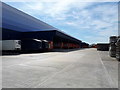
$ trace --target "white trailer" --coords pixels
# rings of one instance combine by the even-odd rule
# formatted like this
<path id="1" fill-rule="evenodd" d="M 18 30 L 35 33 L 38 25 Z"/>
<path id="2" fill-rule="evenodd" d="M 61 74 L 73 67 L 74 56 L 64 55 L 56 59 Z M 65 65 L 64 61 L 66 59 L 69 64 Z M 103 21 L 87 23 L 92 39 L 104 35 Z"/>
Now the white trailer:
<path id="1" fill-rule="evenodd" d="M 21 49 L 21 41 L 19 40 L 3 40 L 1 41 L 0 42 L 1 46 L 2 45 L 2 49 L 1 47 L 0 50 L 5 51 L 20 51 Z M 2 44 L 1 44 L 1 43 L 2 43 Z"/>

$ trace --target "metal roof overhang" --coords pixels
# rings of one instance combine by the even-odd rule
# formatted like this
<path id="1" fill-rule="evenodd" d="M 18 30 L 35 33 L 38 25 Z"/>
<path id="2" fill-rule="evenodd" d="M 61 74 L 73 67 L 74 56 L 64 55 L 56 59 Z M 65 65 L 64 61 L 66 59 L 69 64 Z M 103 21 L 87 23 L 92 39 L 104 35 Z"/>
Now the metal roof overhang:
<path id="1" fill-rule="evenodd" d="M 55 31 L 53 30 L 54 31 L 50 30 L 52 31 L 40 31 L 26 32 L 22 32 L 22 38 L 20 39 L 24 39 L 28 38 L 31 39 L 29 38 L 33 39 L 37 39 L 46 40 L 53 41 L 53 39 L 55 35 Z"/>
<path id="2" fill-rule="evenodd" d="M 67 39 L 72 41 L 79 42 L 77 43 L 81 42 L 81 41 L 65 33 L 50 25 L 48 25 L 48 24 L 33 17 L 23 12 L 4 3 L 2 3 L 2 21 L 3 35 L 3 39 L 5 39 L 12 38 L 10 39 L 20 38 L 20 35 L 22 35 L 21 39 L 24 38 L 34 38 L 38 39 L 40 38 L 42 39 L 53 40 L 54 37 L 60 37 L 64 39 Z"/>
<path id="3" fill-rule="evenodd" d="M 37 31 L 46 31 L 53 30 L 57 30 L 57 28 L 53 27 L 54 26 L 48 25 L 48 24 L 33 17 L 19 10 L 17 10 L 17 9 L 10 6 L 4 3 L 2 3 L 2 25 L 3 25 L 2 27 L 7 29 L 14 30 L 22 32 Z"/>
<path id="4" fill-rule="evenodd" d="M 62 37 L 60 38 L 67 39 L 69 43 L 69 41 L 71 41 L 79 43 L 81 43 L 81 41 L 73 37 L 71 37 L 71 36 L 60 31 L 57 31 L 56 29 L 56 35 L 54 36 Z"/>
<path id="5" fill-rule="evenodd" d="M 27 32 L 22 32 L 22 38 L 24 39 L 25 38 L 29 38 L 34 39 L 32 38 L 40 39 L 53 41 L 54 39 L 54 38 L 58 37 L 62 39 L 60 40 L 64 40 L 62 41 L 67 40 L 69 42 L 70 41 L 78 43 L 81 43 L 81 41 L 66 34 L 57 30 L 52 30 L 50 31 L 41 31 Z"/>

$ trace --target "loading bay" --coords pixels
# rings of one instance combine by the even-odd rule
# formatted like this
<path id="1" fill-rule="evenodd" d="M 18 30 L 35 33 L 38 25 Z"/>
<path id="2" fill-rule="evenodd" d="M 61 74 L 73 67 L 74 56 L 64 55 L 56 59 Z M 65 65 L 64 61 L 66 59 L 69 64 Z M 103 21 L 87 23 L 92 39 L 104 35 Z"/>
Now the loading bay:
<path id="1" fill-rule="evenodd" d="M 3 65 L 2 70 L 2 87 L 5 88 L 118 88 L 118 62 L 116 59 L 109 57 L 108 52 L 109 51 L 98 51 L 94 48 L 90 48 L 86 49 L 82 49 L 66 52 L 68 51 L 53 52 L 37 53 L 31 54 L 27 54 L 2 56 L 2 61 Z"/>

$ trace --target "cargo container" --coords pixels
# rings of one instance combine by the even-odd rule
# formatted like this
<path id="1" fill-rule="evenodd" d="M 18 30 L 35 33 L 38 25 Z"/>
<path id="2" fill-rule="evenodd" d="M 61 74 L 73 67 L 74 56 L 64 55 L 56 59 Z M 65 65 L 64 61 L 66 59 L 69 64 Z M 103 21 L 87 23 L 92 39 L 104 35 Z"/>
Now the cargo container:
<path id="1" fill-rule="evenodd" d="M 104 51 L 109 51 L 109 44 L 107 43 L 97 43 L 97 50 Z"/>
<path id="2" fill-rule="evenodd" d="M 40 51 L 42 50 L 42 41 L 37 39 L 25 39 L 21 41 L 21 48 L 22 52 L 27 52 Z"/>
<path id="3" fill-rule="evenodd" d="M 20 51 L 21 49 L 21 40 L 1 40 L 0 43 L 3 43 L 1 44 L 0 45 L 2 45 L 1 51 L 5 52 L 9 52 L 10 50 L 10 52 L 15 51 Z"/>

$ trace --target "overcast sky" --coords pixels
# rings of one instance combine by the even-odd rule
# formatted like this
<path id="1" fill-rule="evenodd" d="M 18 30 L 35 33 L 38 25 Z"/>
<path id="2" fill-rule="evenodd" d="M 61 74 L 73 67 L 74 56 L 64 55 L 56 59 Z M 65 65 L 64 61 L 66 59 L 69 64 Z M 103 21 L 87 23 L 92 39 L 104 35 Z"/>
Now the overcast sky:
<path id="1" fill-rule="evenodd" d="M 75 0 L 59 0 L 55 2 L 16 2 L 5 2 L 8 4 L 33 16 L 55 27 L 63 31 L 72 36 L 76 37 L 76 38 L 89 43 L 106 42 L 110 41 L 109 40 L 109 36 L 118 34 L 118 3 L 116 2 L 75 2 Z"/>

